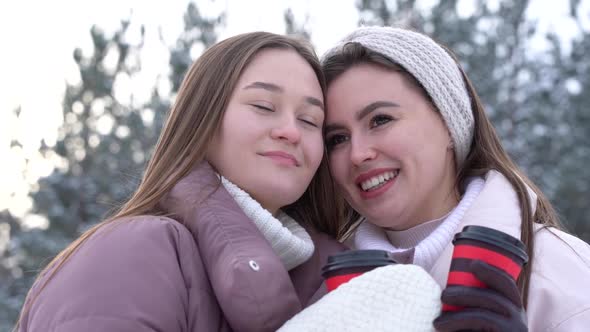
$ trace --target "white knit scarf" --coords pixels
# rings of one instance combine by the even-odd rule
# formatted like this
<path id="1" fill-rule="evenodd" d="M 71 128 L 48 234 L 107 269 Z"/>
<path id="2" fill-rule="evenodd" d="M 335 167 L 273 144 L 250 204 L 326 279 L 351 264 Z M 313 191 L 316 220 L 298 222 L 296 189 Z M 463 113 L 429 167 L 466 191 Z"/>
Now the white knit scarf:
<path id="1" fill-rule="evenodd" d="M 314 252 L 314 244 L 306 230 L 301 226 L 292 218 L 280 210 L 276 218 L 264 208 L 246 192 L 225 178 L 221 177 L 222 184 L 250 220 L 251 219 L 262 234 L 271 245 L 274 251 L 279 257 L 288 271 L 308 260 Z"/>
<path id="2" fill-rule="evenodd" d="M 479 194 L 484 186 L 485 182 L 482 178 L 474 178 L 468 184 L 465 194 L 459 203 L 442 223 L 428 236 L 413 248 L 413 264 L 420 266 L 428 271 L 445 248 L 452 240 L 455 233 L 459 231 L 458 228 L 465 213 L 469 208 L 474 200 Z M 378 249 L 393 252 L 400 251 L 389 240 L 385 231 L 381 228 L 367 221 L 363 221 L 356 231 L 354 239 L 354 245 L 356 249 Z"/>

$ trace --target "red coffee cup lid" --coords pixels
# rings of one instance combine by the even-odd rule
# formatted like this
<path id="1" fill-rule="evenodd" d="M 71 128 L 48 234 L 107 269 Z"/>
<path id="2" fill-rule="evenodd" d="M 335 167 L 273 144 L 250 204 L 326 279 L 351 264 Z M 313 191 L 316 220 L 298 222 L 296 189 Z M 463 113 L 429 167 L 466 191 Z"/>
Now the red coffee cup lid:
<path id="1" fill-rule="evenodd" d="M 481 226 L 470 225 L 463 228 L 462 231 L 454 236 L 453 244 L 459 240 L 477 240 L 506 250 L 523 260 L 523 264 L 528 263 L 528 257 L 524 243 L 518 239 L 510 235 L 492 228 Z"/>
<path id="2" fill-rule="evenodd" d="M 322 269 L 322 275 L 338 270 L 346 268 L 365 267 L 379 267 L 397 263 L 391 256 L 389 252 L 381 250 L 350 250 L 329 256 L 327 264 Z"/>

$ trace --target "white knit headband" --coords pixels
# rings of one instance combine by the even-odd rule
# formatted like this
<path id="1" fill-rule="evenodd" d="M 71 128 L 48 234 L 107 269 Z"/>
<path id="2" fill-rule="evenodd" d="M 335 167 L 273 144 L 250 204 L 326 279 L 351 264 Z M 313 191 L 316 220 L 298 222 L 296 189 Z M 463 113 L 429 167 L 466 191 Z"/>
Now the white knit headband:
<path id="1" fill-rule="evenodd" d="M 473 136 L 474 126 L 474 119 L 468 94 L 462 76 L 456 63 L 446 51 L 429 37 L 406 29 L 387 27 L 362 27 L 357 29 L 340 41 L 336 46 L 325 53 L 322 58 L 322 63 L 328 58 L 341 52 L 344 45 L 348 43 L 355 42 L 373 51 L 380 53 L 401 66 L 417 79 L 432 99 L 441 114 L 452 137 L 457 165 L 461 167 L 469 151 Z"/>

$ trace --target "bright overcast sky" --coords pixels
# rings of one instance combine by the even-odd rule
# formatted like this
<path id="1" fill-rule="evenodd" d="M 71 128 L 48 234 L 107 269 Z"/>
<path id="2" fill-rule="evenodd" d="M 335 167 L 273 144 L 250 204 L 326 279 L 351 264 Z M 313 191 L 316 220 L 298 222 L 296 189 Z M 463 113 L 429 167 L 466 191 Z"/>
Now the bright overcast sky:
<path id="1" fill-rule="evenodd" d="M 18 162 L 25 156 L 34 160 L 34 165 L 27 177 L 32 184 L 39 176 L 47 175 L 51 170 L 51 164 L 41 162 L 36 154 L 40 140 L 44 137 L 50 144 L 55 140 L 58 126 L 61 122 L 61 106 L 65 82 L 76 82 L 76 66 L 72 57 L 73 48 L 80 47 L 88 51 L 90 44 L 89 29 L 93 23 L 104 28 L 108 32 L 117 27 L 121 19 L 131 18 L 132 24 L 145 24 L 147 37 L 142 60 L 143 70 L 139 82 L 155 82 L 155 76 L 168 69 L 167 47 L 157 40 L 157 29 L 161 26 L 166 43 L 170 46 L 183 28 L 182 16 L 188 4 L 187 0 L 171 0 L 163 2 L 132 0 L 65 0 L 43 1 L 20 0 L 0 2 L 0 39 L 2 46 L 0 57 L 0 158 L 0 210 L 9 206 L 14 214 L 22 215 L 30 204 L 23 200 L 28 190 L 22 174 L 23 164 Z M 358 16 L 354 0 L 315 1 L 311 0 L 248 0 L 198 0 L 197 5 L 205 14 L 226 11 L 227 19 L 226 28 L 219 34 L 221 38 L 248 31 L 263 30 L 284 34 L 284 10 L 291 6 L 297 21 L 301 22 L 308 16 L 307 27 L 312 33 L 312 41 L 320 54 L 358 24 Z M 535 0 L 529 9 L 530 17 L 541 19 L 541 31 L 558 27 L 561 35 L 568 39 L 579 30 L 571 20 L 559 18 L 567 17 L 568 1 L 547 2 Z M 10 139 L 17 136 L 24 144 L 24 150 L 10 150 Z M 473 0 L 459 0 L 463 13 L 469 14 Z M 12 115 L 12 109 L 22 106 L 22 121 L 17 123 Z M 129 88 L 131 93 L 150 90 L 132 82 Z M 428 7 L 433 0 L 421 0 L 421 7 Z M 584 1 L 583 12 L 589 13 L 588 1 Z"/>

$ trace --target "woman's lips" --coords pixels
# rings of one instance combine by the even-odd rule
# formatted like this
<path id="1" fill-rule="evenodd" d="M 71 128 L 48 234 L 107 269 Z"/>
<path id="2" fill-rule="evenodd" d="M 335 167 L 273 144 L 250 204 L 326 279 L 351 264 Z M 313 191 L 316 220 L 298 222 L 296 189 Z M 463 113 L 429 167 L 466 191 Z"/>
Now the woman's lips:
<path id="1" fill-rule="evenodd" d="M 356 177 L 355 181 L 354 181 L 356 185 L 360 185 L 363 182 L 369 179 L 379 175 L 384 174 L 388 172 L 398 172 L 399 170 L 400 169 L 390 168 L 377 168 L 363 173 Z"/>
<path id="2" fill-rule="evenodd" d="M 362 199 L 369 199 L 377 197 L 381 195 L 389 189 L 395 182 L 400 170 L 392 168 L 379 168 L 360 174 L 354 181 Z M 370 183 L 372 179 L 373 184 Z"/>
<path id="3" fill-rule="evenodd" d="M 375 198 L 381 195 L 386 192 L 389 188 L 391 188 L 396 181 L 395 177 L 386 182 L 381 186 L 375 189 L 368 191 L 363 190 L 360 186 L 357 186 L 358 189 L 360 193 L 361 198 L 366 199 L 370 199 Z"/>
<path id="4" fill-rule="evenodd" d="M 282 151 L 267 151 L 259 154 L 263 156 L 267 157 L 278 163 L 282 165 L 291 166 L 295 166 L 295 167 L 299 166 L 299 161 L 292 155 L 286 152 Z"/>

